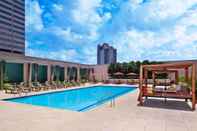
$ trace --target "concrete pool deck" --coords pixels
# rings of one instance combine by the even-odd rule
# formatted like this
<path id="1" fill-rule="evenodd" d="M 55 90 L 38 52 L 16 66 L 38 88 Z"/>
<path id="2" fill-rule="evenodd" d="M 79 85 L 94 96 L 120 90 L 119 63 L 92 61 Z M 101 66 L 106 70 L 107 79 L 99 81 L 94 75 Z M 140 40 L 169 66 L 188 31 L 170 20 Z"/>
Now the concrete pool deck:
<path id="1" fill-rule="evenodd" d="M 41 131 L 45 130 L 50 131 L 90 131 L 176 131 L 174 130 L 183 131 L 197 131 L 197 111 L 190 111 L 186 103 L 184 102 L 171 100 L 166 103 L 162 100 L 148 100 L 143 107 L 137 106 L 137 100 L 138 90 L 127 94 L 117 98 L 115 101 L 115 106 L 112 108 L 110 102 L 88 111 L 84 112 L 76 112 L 37 106 L 15 103 L 4 101 L 0 101 L 0 131 Z M 1 99 L 11 97 L 8 95 L 4 95 L 4 93 L 0 92 Z"/>

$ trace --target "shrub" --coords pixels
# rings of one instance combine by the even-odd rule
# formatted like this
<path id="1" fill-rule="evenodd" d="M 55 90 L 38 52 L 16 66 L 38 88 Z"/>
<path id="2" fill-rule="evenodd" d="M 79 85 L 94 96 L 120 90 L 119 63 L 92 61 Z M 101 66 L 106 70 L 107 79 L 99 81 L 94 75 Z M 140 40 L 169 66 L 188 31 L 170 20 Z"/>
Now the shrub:
<path id="1" fill-rule="evenodd" d="M 184 76 L 180 76 L 178 79 L 179 82 L 186 82 L 185 79 L 185 77 Z"/>
<path id="2" fill-rule="evenodd" d="M 80 82 L 83 84 L 84 84 L 88 81 L 86 79 L 82 79 Z"/>
<path id="3" fill-rule="evenodd" d="M 3 88 L 5 89 L 9 89 L 13 88 L 11 84 L 9 83 L 4 83 Z"/>

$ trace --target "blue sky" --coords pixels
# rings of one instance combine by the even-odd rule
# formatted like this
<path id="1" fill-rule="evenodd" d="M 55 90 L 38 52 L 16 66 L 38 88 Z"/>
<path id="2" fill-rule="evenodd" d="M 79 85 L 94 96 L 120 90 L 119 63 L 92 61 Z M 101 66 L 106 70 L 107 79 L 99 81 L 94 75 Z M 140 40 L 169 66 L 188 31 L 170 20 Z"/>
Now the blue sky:
<path id="1" fill-rule="evenodd" d="M 76 62 L 92 64 L 96 64 L 97 45 L 104 42 L 108 42 L 117 49 L 119 62 L 135 60 L 170 60 L 193 59 L 197 59 L 197 0 L 26 0 L 26 55 Z"/>

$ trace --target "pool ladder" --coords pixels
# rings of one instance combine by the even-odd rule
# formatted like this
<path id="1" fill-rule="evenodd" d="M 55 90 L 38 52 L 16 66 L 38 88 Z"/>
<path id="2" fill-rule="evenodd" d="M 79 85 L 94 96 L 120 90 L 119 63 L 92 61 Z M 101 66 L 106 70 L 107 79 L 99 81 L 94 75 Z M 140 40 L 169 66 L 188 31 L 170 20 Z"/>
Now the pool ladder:
<path id="1" fill-rule="evenodd" d="M 115 99 L 112 99 L 110 103 L 110 107 L 112 108 L 115 107 Z"/>

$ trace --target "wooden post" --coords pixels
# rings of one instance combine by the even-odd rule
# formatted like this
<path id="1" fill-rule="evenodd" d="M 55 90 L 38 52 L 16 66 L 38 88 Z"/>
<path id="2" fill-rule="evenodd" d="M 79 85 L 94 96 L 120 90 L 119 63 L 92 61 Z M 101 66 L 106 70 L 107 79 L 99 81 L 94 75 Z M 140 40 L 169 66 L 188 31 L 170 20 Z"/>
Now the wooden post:
<path id="1" fill-rule="evenodd" d="M 178 77 L 179 75 L 177 70 L 175 73 L 175 83 L 178 84 Z"/>
<path id="2" fill-rule="evenodd" d="M 187 68 L 186 66 L 185 71 L 185 81 L 188 82 L 189 78 L 188 66 Z"/>
<path id="3" fill-rule="evenodd" d="M 196 88 L 195 85 L 196 87 L 195 83 L 196 85 L 196 66 L 194 63 L 192 66 L 192 110 L 195 110 L 196 100 L 196 96 L 195 92 Z"/>
<path id="4" fill-rule="evenodd" d="M 152 75 L 153 83 L 153 87 L 155 87 L 155 72 L 153 70 Z"/>
<path id="5" fill-rule="evenodd" d="M 140 103 L 138 104 L 143 105 L 143 97 L 142 99 L 143 95 L 142 89 L 143 83 L 143 67 L 141 64 L 140 69 L 140 74 L 139 87 L 139 92 L 140 90 L 138 100 Z"/>
<path id="6" fill-rule="evenodd" d="M 148 71 L 146 70 L 143 72 L 145 73 L 144 75 L 145 83 L 146 88 L 148 84 Z"/>

